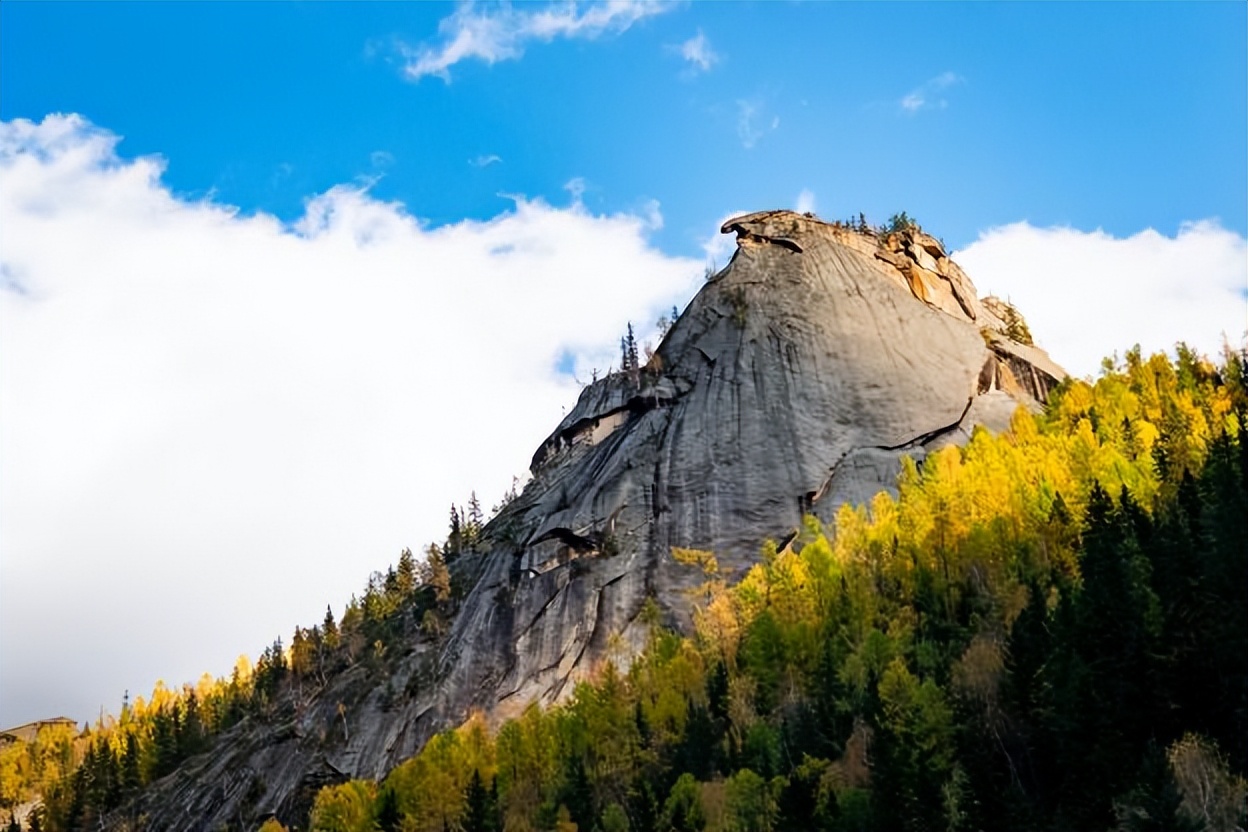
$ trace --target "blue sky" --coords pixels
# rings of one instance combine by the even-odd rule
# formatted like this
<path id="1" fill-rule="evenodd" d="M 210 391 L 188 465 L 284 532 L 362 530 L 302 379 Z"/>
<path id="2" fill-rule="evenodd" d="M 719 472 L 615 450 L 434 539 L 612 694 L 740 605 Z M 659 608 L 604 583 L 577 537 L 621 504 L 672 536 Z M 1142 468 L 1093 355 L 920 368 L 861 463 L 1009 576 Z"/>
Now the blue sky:
<path id="1" fill-rule="evenodd" d="M 1209 354 L 1243 338 L 1248 308 L 1248 11 L 1246 3 L 611 3 L 482 5 L 371 3 L 5 3 L 0 18 L 0 726 L 63 713 L 84 720 L 163 679 L 173 685 L 213 672 L 341 606 L 373 570 L 444 536 L 448 505 L 476 491 L 487 508 L 506 490 L 594 372 L 618 362 L 617 341 L 630 321 L 652 342 L 657 318 L 698 290 L 708 258 L 723 266 L 734 247 L 717 229 L 734 212 L 793 206 L 835 220 L 862 212 L 875 223 L 903 209 L 945 240 L 978 287 L 1016 301 L 1041 345 L 1075 375 L 1094 375 L 1103 357 L 1130 347 L 1164 350 L 1182 338 Z"/>
<path id="2" fill-rule="evenodd" d="M 612 213 L 658 199 L 667 222 L 657 241 L 670 253 L 693 253 L 710 225 L 726 211 L 789 203 L 805 188 L 831 216 L 861 211 L 880 219 L 903 208 L 959 247 L 985 228 L 1019 220 L 1128 234 L 1149 227 L 1172 234 L 1182 221 L 1216 216 L 1229 230 L 1248 231 L 1244 191 L 1248 161 L 1244 3 L 1110 4 L 723 4 L 678 6 L 595 36 L 518 41 L 519 56 L 491 63 L 471 57 L 448 67 L 449 77 L 405 78 L 403 49 L 435 48 L 446 39 L 437 26 L 454 8 L 437 4 L 4 4 L 0 67 L 0 117 L 40 119 L 48 112 L 75 112 L 124 137 L 122 156 L 159 153 L 169 161 L 165 181 L 177 191 L 293 219 L 307 197 L 338 183 L 379 176 L 372 192 L 436 224 L 492 216 L 505 208 L 508 192 L 559 201 L 568 180 L 583 178 L 587 207 Z M 678 47 L 700 33 L 718 59 L 705 70 L 682 58 Z M 900 102 L 917 92 L 927 105 L 908 111 Z M 493 156 L 502 160 L 482 168 L 469 162 Z M 537 6 L 516 5 L 516 15 L 535 13 Z"/>

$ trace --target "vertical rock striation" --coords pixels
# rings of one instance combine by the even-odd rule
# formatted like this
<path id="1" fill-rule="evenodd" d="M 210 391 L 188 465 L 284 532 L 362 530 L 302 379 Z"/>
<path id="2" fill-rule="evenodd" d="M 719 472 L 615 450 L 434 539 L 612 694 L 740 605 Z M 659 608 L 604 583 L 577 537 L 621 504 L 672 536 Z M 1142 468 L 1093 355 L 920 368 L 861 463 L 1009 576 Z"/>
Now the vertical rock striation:
<path id="1" fill-rule="evenodd" d="M 737 234 L 738 250 L 728 266 L 704 285 L 636 380 L 619 373 L 592 385 L 534 456 L 530 486 L 489 526 L 492 546 L 446 646 L 448 722 L 465 706 L 479 707 L 504 718 L 534 701 L 556 702 L 572 683 L 615 649 L 624 661 L 644 636 L 637 618 L 647 598 L 655 599 L 671 624 L 687 622 L 685 591 L 697 577 L 671 559 L 672 546 L 714 550 L 722 566 L 739 572 L 752 565 L 764 540 L 786 538 L 809 512 L 827 520 L 843 502 L 864 500 L 895 483 L 902 455 L 920 458 L 933 446 L 965 440 L 976 423 L 1002 430 L 1017 406 L 1036 407 L 1064 374 L 1040 349 L 1011 340 L 1003 303 L 981 303 L 969 279 L 933 238 L 914 228 L 883 236 L 860 233 L 785 210 L 733 218 L 722 231 Z"/>

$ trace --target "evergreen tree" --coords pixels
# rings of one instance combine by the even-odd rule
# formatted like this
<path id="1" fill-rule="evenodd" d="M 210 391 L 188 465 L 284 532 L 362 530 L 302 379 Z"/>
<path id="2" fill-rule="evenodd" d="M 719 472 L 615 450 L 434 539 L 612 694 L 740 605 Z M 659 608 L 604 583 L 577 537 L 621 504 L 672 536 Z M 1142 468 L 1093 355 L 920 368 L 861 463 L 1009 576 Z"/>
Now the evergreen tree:
<path id="1" fill-rule="evenodd" d="M 120 769 L 120 787 L 123 797 L 128 798 L 136 794 L 143 784 L 141 772 L 141 754 L 136 734 L 132 731 L 126 734 L 125 743 Z"/>
<path id="2" fill-rule="evenodd" d="M 340 633 L 330 606 L 327 605 L 326 613 L 322 625 L 322 640 L 327 649 L 333 650 L 338 647 L 340 639 Z"/>
<path id="3" fill-rule="evenodd" d="M 484 518 L 480 504 L 474 489 L 470 495 L 466 525 L 465 529 L 466 545 L 474 550 L 484 524 Z"/>
<path id="4" fill-rule="evenodd" d="M 462 553 L 463 543 L 463 531 L 460 513 L 456 506 L 452 504 L 450 510 L 450 529 L 446 545 L 446 552 L 448 557 L 453 559 Z"/>
<path id="5" fill-rule="evenodd" d="M 205 730 L 198 697 L 193 689 L 188 689 L 184 701 L 182 728 L 179 738 L 179 757 L 185 758 L 197 753 L 203 749 L 205 738 Z"/>
<path id="6" fill-rule="evenodd" d="M 720 736 L 706 706 L 696 702 L 686 702 L 687 717 L 682 739 L 673 760 L 675 771 L 691 773 L 697 780 L 709 780 L 718 769 L 720 761 Z"/>
<path id="7" fill-rule="evenodd" d="M 374 814 L 374 822 L 379 832 L 397 832 L 401 829 L 402 816 L 399 809 L 397 792 L 392 788 L 383 788 L 379 794 Z"/>
<path id="8" fill-rule="evenodd" d="M 570 818 L 580 828 L 590 829 L 598 814 L 594 810 L 592 791 L 583 760 L 579 754 L 572 754 L 565 761 L 565 771 L 563 783 L 559 798 L 560 804 L 566 807 Z"/>
<path id="9" fill-rule="evenodd" d="M 678 832 L 701 832 L 705 828 L 707 819 L 701 798 L 698 782 L 692 774 L 686 773 L 680 775 L 670 792 L 663 808 L 661 823 L 663 828 Z"/>
<path id="10" fill-rule="evenodd" d="M 631 825 L 625 811 L 621 805 L 613 802 L 606 807 L 602 813 L 597 828 L 603 832 L 629 832 Z"/>
<path id="11" fill-rule="evenodd" d="M 316 646 L 313 640 L 311 631 L 301 627 L 296 627 L 292 637 L 289 664 L 290 673 L 297 680 L 301 680 L 313 671 L 315 665 L 316 651 Z"/>
<path id="12" fill-rule="evenodd" d="M 500 828 L 498 813 L 496 780 L 492 782 L 490 791 L 485 788 L 479 770 L 474 768 L 465 793 L 465 814 L 463 824 L 463 832 L 497 832 Z"/>
<path id="13" fill-rule="evenodd" d="M 628 375 L 634 387 L 640 386 L 640 366 L 637 341 L 630 321 L 627 326 L 627 335 L 625 341 L 625 352 L 626 364 L 624 368 Z"/>
<path id="14" fill-rule="evenodd" d="M 153 715 L 152 726 L 152 745 L 149 780 L 156 780 L 162 778 L 173 771 L 178 761 L 177 740 L 174 714 L 168 709 L 162 708 Z"/>
<path id="15" fill-rule="evenodd" d="M 434 544 L 430 544 L 426 550 L 426 560 L 424 566 L 423 583 L 433 591 L 435 602 L 439 605 L 444 605 L 449 601 L 451 594 L 450 574 L 440 549 Z"/>
<path id="16" fill-rule="evenodd" d="M 280 637 L 278 637 L 273 644 L 266 648 L 257 662 L 253 678 L 253 695 L 259 705 L 265 705 L 275 698 L 285 678 L 288 668 Z"/>
<path id="17" fill-rule="evenodd" d="M 397 574 L 397 589 L 403 599 L 409 598 L 416 588 L 417 584 L 417 575 L 415 559 L 409 547 L 404 549 L 399 558 Z"/>

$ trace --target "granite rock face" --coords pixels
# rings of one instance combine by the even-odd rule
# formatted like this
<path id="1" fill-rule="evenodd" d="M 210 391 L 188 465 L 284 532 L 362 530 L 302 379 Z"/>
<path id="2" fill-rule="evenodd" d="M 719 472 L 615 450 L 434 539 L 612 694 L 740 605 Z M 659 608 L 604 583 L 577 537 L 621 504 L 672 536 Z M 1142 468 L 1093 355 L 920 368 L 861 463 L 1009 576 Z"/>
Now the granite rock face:
<path id="1" fill-rule="evenodd" d="M 671 624 L 687 623 L 686 589 L 701 578 L 671 558 L 672 546 L 713 550 L 722 567 L 741 572 L 754 563 L 763 541 L 791 536 L 808 512 L 828 521 L 842 502 L 864 500 L 895 482 L 903 454 L 920 459 L 934 446 L 966 440 L 976 423 L 1000 431 L 1019 405 L 1036 407 L 1064 374 L 1040 349 L 1010 340 L 1000 309 L 980 302 L 968 277 L 950 260 L 937 240 L 914 228 L 883 236 L 859 233 L 789 211 L 755 213 L 728 221 L 722 231 L 738 235 L 738 250 L 728 266 L 708 282 L 666 336 L 650 365 L 632 377 L 618 373 L 585 389 L 575 407 L 534 455 L 532 484 L 489 528 L 497 540 L 447 644 L 447 690 L 468 693 L 461 701 L 506 718 L 532 701 L 553 702 L 603 658 L 624 659 L 645 638 L 637 618 L 647 598 L 654 598 Z"/>
<path id="2" fill-rule="evenodd" d="M 462 557 L 453 567 L 467 590 L 448 635 L 436 640 L 413 634 L 407 653 L 380 679 L 360 665 L 339 676 L 284 726 L 245 723 L 144 797 L 151 828 L 208 829 L 274 814 L 297 823 L 313 786 L 350 776 L 378 777 L 420 748 L 430 735 L 480 709 L 497 721 L 517 714 L 531 702 L 556 703 L 607 658 L 625 666 L 646 637 L 641 611 L 652 597 L 669 625 L 688 625 L 687 594 L 701 576 L 672 560 L 672 546 L 713 550 L 722 568 L 740 573 L 754 563 L 764 541 L 789 538 L 809 512 L 827 521 L 845 501 L 861 501 L 894 484 L 903 454 L 919 459 L 936 446 L 966 440 L 975 424 L 1003 430 L 1017 406 L 1036 408 L 1064 373 L 1039 349 L 1013 339 L 1005 305 L 980 301 L 968 277 L 949 259 L 940 242 L 915 228 L 881 236 L 777 210 L 732 219 L 722 231 L 737 234 L 738 250 L 729 265 L 708 281 L 670 330 L 647 367 L 594 382 L 535 454 L 529 486 L 486 526 L 480 553 Z"/>

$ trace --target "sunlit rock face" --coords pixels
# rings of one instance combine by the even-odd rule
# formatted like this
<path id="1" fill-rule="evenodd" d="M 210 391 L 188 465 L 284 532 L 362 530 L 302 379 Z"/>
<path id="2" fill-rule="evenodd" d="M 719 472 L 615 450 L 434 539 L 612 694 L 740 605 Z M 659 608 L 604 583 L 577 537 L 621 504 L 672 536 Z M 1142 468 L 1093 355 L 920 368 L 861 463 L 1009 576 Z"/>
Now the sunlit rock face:
<path id="1" fill-rule="evenodd" d="M 976 424 L 1000 431 L 1019 405 L 1035 409 L 1064 373 L 1022 336 L 1017 312 L 998 301 L 979 299 L 969 278 L 949 259 L 939 241 L 913 227 L 882 235 L 779 210 L 735 218 L 722 229 L 737 236 L 738 248 L 730 264 L 706 283 L 645 366 L 595 382 L 534 455 L 530 484 L 486 527 L 481 545 L 452 564 L 458 584 L 469 587 L 447 636 L 433 640 L 412 622 L 406 652 L 384 672 L 358 665 L 332 681 L 282 727 L 246 723 L 212 753 L 189 763 L 145 798 L 152 828 L 208 829 L 241 815 L 301 820 L 314 786 L 349 776 L 378 777 L 420 748 L 430 735 L 481 709 L 495 722 L 516 714 L 532 702 L 556 703 L 608 659 L 625 666 L 646 638 L 642 609 L 653 598 L 667 625 L 688 626 L 689 590 L 704 578 L 698 570 L 672 560 L 672 547 L 711 549 L 727 572 L 739 574 L 755 562 L 764 541 L 790 539 L 808 513 L 827 521 L 841 504 L 893 487 L 903 455 L 920 460 L 935 446 L 965 441 Z"/>
<path id="2" fill-rule="evenodd" d="M 940 242 L 915 228 L 877 236 L 782 210 L 731 219 L 722 230 L 738 236 L 738 250 L 729 265 L 705 284 L 644 369 L 613 375 L 585 389 L 577 405 L 534 456 L 532 484 L 491 526 L 492 546 L 447 646 L 447 702 L 458 708 L 471 704 L 505 718 L 533 701 L 554 702 L 601 659 L 625 661 L 645 636 L 637 618 L 647 598 L 655 598 L 670 624 L 686 623 L 687 589 L 702 578 L 670 557 L 672 546 L 713 550 L 722 566 L 740 572 L 755 561 L 763 541 L 789 538 L 808 512 L 827 520 L 845 500 L 861 501 L 894 484 L 903 454 L 920 459 L 935 445 L 966 440 L 975 424 L 1002 430 L 1018 405 L 1034 407 L 1064 374 L 1037 348 L 1011 340 L 1003 304 L 981 303 L 968 277 L 946 255 Z"/>

